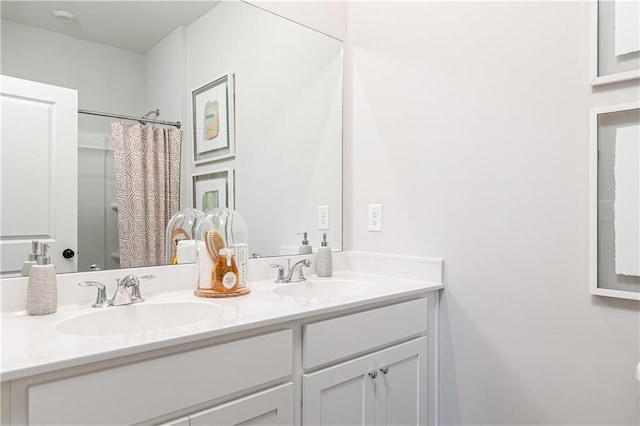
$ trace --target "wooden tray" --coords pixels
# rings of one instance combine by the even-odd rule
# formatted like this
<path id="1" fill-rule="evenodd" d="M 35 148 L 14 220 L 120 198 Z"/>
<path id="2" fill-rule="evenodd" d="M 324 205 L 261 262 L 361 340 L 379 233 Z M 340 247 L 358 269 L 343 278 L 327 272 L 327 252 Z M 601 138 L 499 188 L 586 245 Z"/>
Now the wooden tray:
<path id="1" fill-rule="evenodd" d="M 209 298 L 223 298 L 236 297 L 246 295 L 250 293 L 250 289 L 247 287 L 236 290 L 236 291 L 232 292 L 223 292 L 225 293 L 218 292 L 208 289 L 196 289 L 193 294 L 198 297 Z"/>

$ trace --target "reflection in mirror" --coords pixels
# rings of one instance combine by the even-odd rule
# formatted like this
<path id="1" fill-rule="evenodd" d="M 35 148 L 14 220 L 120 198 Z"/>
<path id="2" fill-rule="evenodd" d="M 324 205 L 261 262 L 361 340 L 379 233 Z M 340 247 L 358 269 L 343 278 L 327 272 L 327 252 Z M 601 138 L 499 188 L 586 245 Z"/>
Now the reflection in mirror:
<path id="1" fill-rule="evenodd" d="M 298 253 L 301 238 L 295 234 L 307 231 L 314 251 L 319 247 L 322 232 L 328 232 L 328 239 L 333 250 L 342 248 L 342 42 L 244 2 L 190 2 L 186 1 L 144 2 L 20 2 L 2 1 L 2 74 L 78 90 L 78 108 L 134 116 L 160 109 L 160 120 L 182 122 L 180 208 L 194 207 L 192 177 L 231 170 L 234 185 L 229 188 L 235 207 L 249 224 L 249 252 L 262 256 Z M 86 272 L 94 263 L 105 269 L 119 267 L 119 244 L 110 122 L 108 118 L 78 115 L 78 217 L 77 270 Z M 235 156 L 215 161 L 194 163 L 192 92 L 229 73 L 234 77 Z M 52 18 L 52 10 L 67 10 L 77 17 L 68 27 Z M 328 210 L 328 230 L 319 228 L 319 212 Z"/>

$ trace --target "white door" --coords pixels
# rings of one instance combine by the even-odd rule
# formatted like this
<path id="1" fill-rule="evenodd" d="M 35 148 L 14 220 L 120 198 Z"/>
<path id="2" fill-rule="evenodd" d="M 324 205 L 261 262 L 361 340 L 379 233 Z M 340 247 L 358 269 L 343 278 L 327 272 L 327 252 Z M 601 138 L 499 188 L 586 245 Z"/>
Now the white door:
<path id="1" fill-rule="evenodd" d="M 395 346 L 379 353 L 376 359 L 379 373 L 378 378 L 376 400 L 376 425 L 393 425 L 397 426 L 404 425 L 427 425 L 427 380 L 426 376 L 427 368 L 427 338 L 423 337 L 406 343 Z"/>
<path id="2" fill-rule="evenodd" d="M 77 91 L 70 89 L 0 75 L 1 121 L 0 154 L 0 204 L 1 208 L 0 231 L 0 272 L 3 277 L 19 275 L 22 265 L 31 251 L 31 240 L 38 240 L 49 243 L 51 260 L 58 272 L 72 272 L 77 270 L 77 257 L 64 258 L 62 253 L 66 249 L 77 251 Z"/>
<path id="3" fill-rule="evenodd" d="M 265 391 L 201 412 L 189 415 L 191 426 L 240 425 L 263 426 L 292 425 L 294 421 L 293 404 L 293 384 L 290 383 Z"/>
<path id="4" fill-rule="evenodd" d="M 332 426 L 341 425 L 358 425 L 369 426 L 374 424 L 374 410 L 376 386 L 376 377 L 380 375 L 375 370 L 375 357 L 370 355 L 313 373 L 303 375 L 303 424 Z M 373 377 L 368 374 L 372 373 Z"/>

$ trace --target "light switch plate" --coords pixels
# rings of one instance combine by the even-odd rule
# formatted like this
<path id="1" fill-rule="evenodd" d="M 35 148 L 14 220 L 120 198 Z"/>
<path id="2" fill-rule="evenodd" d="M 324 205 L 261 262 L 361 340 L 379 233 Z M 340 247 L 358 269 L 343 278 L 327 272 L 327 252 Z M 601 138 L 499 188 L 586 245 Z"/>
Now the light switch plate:
<path id="1" fill-rule="evenodd" d="M 319 206 L 318 207 L 318 229 L 321 230 L 329 230 L 329 206 L 327 205 L 321 205 Z"/>
<path id="2" fill-rule="evenodd" d="M 373 232 L 382 232 L 382 204 L 370 204 L 368 207 L 368 231 Z"/>

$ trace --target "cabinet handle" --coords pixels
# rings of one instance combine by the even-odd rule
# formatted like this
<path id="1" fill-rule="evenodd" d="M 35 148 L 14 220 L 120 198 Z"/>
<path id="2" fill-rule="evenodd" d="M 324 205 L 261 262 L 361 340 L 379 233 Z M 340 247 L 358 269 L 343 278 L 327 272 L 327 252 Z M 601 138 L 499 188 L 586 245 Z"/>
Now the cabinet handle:
<path id="1" fill-rule="evenodd" d="M 368 374 L 372 379 L 375 379 L 376 378 L 378 373 L 377 372 L 376 370 L 371 370 L 373 371 L 369 371 Z"/>
<path id="2" fill-rule="evenodd" d="M 389 371 L 389 367 L 387 366 L 385 366 L 380 368 L 380 370 L 385 376 Z"/>

